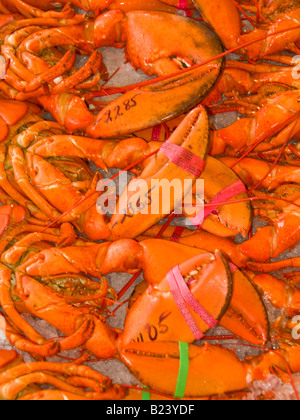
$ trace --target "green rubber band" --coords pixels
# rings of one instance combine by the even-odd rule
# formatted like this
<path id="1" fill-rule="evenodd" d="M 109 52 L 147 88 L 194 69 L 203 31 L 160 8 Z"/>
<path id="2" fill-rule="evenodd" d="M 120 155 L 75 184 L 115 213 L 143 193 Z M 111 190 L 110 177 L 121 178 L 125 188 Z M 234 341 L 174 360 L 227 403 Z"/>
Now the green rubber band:
<path id="1" fill-rule="evenodd" d="M 184 398 L 187 383 L 187 379 L 189 370 L 189 343 L 179 342 L 180 358 L 180 364 L 177 382 L 176 390 L 174 396 L 176 398 Z"/>
<path id="2" fill-rule="evenodd" d="M 151 396 L 150 392 L 144 391 L 142 391 L 142 399 L 143 401 L 147 401 L 151 400 Z M 150 389 L 145 386 L 143 386 L 143 388 L 148 389 Z"/>

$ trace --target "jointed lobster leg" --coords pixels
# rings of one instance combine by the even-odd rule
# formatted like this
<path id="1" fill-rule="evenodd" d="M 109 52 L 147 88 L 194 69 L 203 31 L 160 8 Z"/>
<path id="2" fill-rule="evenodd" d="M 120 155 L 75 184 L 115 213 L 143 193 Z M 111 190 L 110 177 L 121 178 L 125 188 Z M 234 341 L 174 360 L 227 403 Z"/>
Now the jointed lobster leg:
<path id="1" fill-rule="evenodd" d="M 283 213 L 273 220 L 271 225 L 262 228 L 248 241 L 240 245 L 240 252 L 244 255 L 258 262 L 265 262 L 280 255 L 280 254 L 288 249 L 296 246 L 300 240 L 299 217 L 299 209 L 292 205 L 286 207 Z M 299 200 L 297 200 L 295 204 L 299 204 Z"/>

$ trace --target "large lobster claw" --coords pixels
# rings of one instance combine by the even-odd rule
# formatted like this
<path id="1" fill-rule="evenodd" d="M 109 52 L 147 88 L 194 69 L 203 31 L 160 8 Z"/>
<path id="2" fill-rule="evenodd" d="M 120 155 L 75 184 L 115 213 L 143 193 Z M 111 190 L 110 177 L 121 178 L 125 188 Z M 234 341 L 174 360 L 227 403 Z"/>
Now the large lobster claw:
<path id="1" fill-rule="evenodd" d="M 189 368 L 184 397 L 196 398 L 244 389 L 247 385 L 247 370 L 234 353 L 219 346 L 213 346 L 206 344 L 201 347 L 190 345 L 188 350 Z M 150 388 L 170 395 L 174 395 L 177 386 L 180 361 L 180 353 L 178 343 L 172 342 L 165 342 L 163 343 L 156 342 L 152 343 L 130 343 L 124 348 L 121 356 L 122 360 L 142 383 Z"/>
<path id="2" fill-rule="evenodd" d="M 233 272 L 233 285 L 232 298 L 229 307 L 220 322 L 221 326 L 249 342 L 262 345 L 268 340 L 269 332 L 268 320 L 265 307 L 256 289 L 246 275 L 240 269 Z M 171 242 L 167 243 L 163 240 L 145 240 L 140 243 L 143 253 L 143 257 L 141 260 L 141 269 L 143 267 L 144 277 L 148 284 L 153 285 L 158 284 L 161 280 L 172 267 L 206 252 L 198 248 L 202 244 L 205 248 L 205 239 L 202 243 L 198 237 L 198 244 L 188 244 L 188 246 Z M 146 290 L 147 286 L 144 281 L 137 287 L 131 300 L 131 303 Z M 215 252 L 216 245 L 211 246 L 211 252 Z M 134 316 L 130 313 L 128 317 Z M 149 303 L 143 306 L 148 307 Z"/>
<path id="3" fill-rule="evenodd" d="M 171 76 L 145 86 L 135 88 L 105 107 L 98 115 L 94 124 L 87 128 L 87 134 L 92 137 L 101 138 L 120 136 L 158 125 L 163 121 L 174 118 L 196 106 L 209 92 L 213 87 L 219 76 L 223 65 L 223 58 L 217 59 L 208 64 L 200 65 L 200 64 L 212 59 L 222 53 L 222 46 L 218 38 L 211 30 L 204 26 L 179 16 L 167 13 L 157 12 L 134 11 L 127 14 L 125 19 L 121 21 L 120 26 L 122 37 L 114 40 L 114 45 L 120 46 L 126 39 L 126 57 L 135 68 L 139 68 L 149 75 Z M 102 18 L 101 16 L 95 27 L 95 38 L 100 40 L 103 29 Z M 177 73 L 182 69 L 187 71 Z M 141 39 L 143 44 L 141 48 Z"/>
<path id="4" fill-rule="evenodd" d="M 168 282 L 168 275 L 157 284 L 151 284 L 135 303 L 128 314 L 125 325 L 122 341 L 121 348 L 128 343 L 134 341 L 178 341 L 193 342 L 196 338 L 193 332 L 188 326 L 174 297 L 171 287 Z M 214 254 L 204 252 L 183 263 L 178 267 L 184 278 L 192 273 L 193 279 L 189 287 L 191 292 L 194 297 L 209 314 L 217 321 L 221 319 L 225 313 L 230 303 L 232 292 L 232 277 L 228 264 L 219 252 Z M 195 320 L 202 333 L 207 332 L 210 328 L 200 315 L 192 311 Z"/>
<path id="5" fill-rule="evenodd" d="M 112 234 L 111 239 L 115 240 L 123 238 L 133 238 L 144 232 L 174 210 L 177 202 L 181 202 L 187 193 L 186 189 L 187 181 L 191 179 L 191 189 L 197 177 L 173 163 L 167 158 L 163 152 L 159 151 L 157 154 L 147 166 L 139 178 L 132 180 L 128 185 L 126 190 L 121 196 L 117 206 L 116 211 L 111 220 L 110 227 Z M 207 154 L 209 142 L 209 125 L 207 115 L 203 107 L 199 107 L 190 112 L 169 140 L 169 142 L 181 147 L 187 151 L 192 153 L 203 161 L 205 161 Z M 171 184 L 174 180 L 178 180 L 181 184 L 181 191 L 174 194 L 170 194 L 169 200 L 169 207 L 166 212 L 165 197 L 162 197 L 162 183 L 167 183 Z"/>

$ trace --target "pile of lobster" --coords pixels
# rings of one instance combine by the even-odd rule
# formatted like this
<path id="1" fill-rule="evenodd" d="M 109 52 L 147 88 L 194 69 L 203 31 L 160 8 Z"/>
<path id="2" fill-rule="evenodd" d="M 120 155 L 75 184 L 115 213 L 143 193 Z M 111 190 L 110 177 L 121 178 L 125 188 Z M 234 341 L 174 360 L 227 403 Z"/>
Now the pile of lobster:
<path id="1" fill-rule="evenodd" d="M 0 0 L 1 55 L 5 60 L 5 75 L 0 85 L 0 327 L 10 344 L 19 351 L 28 353 L 37 361 L 26 364 L 15 350 L 0 350 L 0 399 L 135 399 L 150 394 L 154 398 L 244 398 L 253 381 L 275 375 L 289 383 L 300 370 L 300 341 L 292 332 L 297 326 L 293 318 L 299 314 L 299 258 L 284 260 L 282 254 L 298 245 L 300 237 L 300 99 L 296 56 L 300 54 L 300 2 L 295 0 L 126 0 L 61 0 L 58 8 L 49 0 Z M 100 51 L 102 47 L 125 48 L 125 56 L 132 66 L 155 78 L 142 83 L 123 87 L 107 87 L 109 76 Z M 112 273 L 134 274 L 131 284 L 142 271 L 144 279 L 131 296 L 123 330 L 109 327 L 109 320 L 129 284 L 118 295 L 105 276 Z M 90 164 L 106 172 L 109 168 L 132 172 L 133 177 L 114 205 L 112 216 L 99 211 L 99 201 L 109 190 L 101 172 L 92 172 Z M 93 357 L 100 360 L 115 359 L 121 361 L 139 382 L 137 387 L 113 384 L 111 380 L 85 365 Z M 245 345 L 258 347 L 260 354 L 240 360 L 234 352 L 220 345 L 210 345 L 205 335 L 219 324 Z M 170 213 L 165 213 L 160 194 L 155 194 L 151 183 L 176 180 L 182 185 L 182 194 L 170 200 Z M 64 336 L 48 340 L 35 330 L 24 314 L 43 320 L 61 332 Z M 178 204 L 184 202 L 186 181 L 191 183 L 191 203 L 183 205 L 182 212 L 192 228 L 173 223 Z M 215 129 L 210 116 L 233 111 L 240 117 L 228 127 Z M 81 357 L 69 363 L 53 363 L 51 358 L 73 349 L 81 349 Z M 197 179 L 204 180 L 204 213 L 198 210 Z M 268 300 L 282 315 L 273 323 L 265 305 Z M 252 229 L 256 217 L 264 222 L 260 229 Z M 85 64 L 78 69 L 78 56 L 85 56 Z M 117 98 L 104 102 L 98 99 L 118 94 Z M 160 211 L 154 214 L 150 210 L 154 203 Z M 290 268 L 284 279 L 279 270 Z M 45 111 L 53 115 L 51 119 L 42 118 Z M 236 54 L 234 61 L 227 57 L 228 53 Z"/>

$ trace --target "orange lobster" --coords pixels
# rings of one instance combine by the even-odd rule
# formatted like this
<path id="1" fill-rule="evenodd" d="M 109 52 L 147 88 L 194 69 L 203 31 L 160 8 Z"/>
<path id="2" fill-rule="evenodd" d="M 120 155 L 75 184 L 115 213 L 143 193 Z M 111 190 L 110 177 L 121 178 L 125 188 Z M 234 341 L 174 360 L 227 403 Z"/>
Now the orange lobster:
<path id="1" fill-rule="evenodd" d="M 35 106 L 12 101 L 0 100 L 1 112 L 3 123 L 3 129 L 1 133 L 3 142 L 0 146 L 0 172 L 1 202 L 4 204 L 17 203 L 27 208 L 34 217 L 45 221 L 54 219 L 60 215 L 59 210 L 66 211 L 70 205 L 75 205 L 84 195 L 89 190 L 96 189 L 98 177 L 93 174 L 82 159 L 87 157 L 100 168 L 105 169 L 118 166 L 124 168 L 141 159 L 159 148 L 155 143 L 147 143 L 143 140 L 138 138 L 132 138 L 119 141 L 102 141 L 66 135 L 65 130 L 59 124 L 49 121 L 44 121 L 35 114 Z M 56 180 L 60 180 L 59 186 L 65 185 L 65 193 L 69 200 L 64 207 L 59 206 L 57 210 L 44 200 L 29 182 L 26 185 L 26 176 L 33 177 L 40 177 L 34 170 L 37 164 L 41 167 L 48 167 L 48 181 L 55 172 Z M 82 219 L 78 223 L 88 232 L 88 222 Z M 88 205 L 86 209 L 81 209 L 83 213 L 74 214 L 74 221 L 88 209 Z M 24 178 L 24 168 L 18 159 L 24 160 L 27 172 Z M 53 157 L 51 164 L 39 157 Z M 8 161 L 12 164 L 11 168 L 13 172 L 6 171 Z M 144 168 L 142 162 L 138 169 Z M 36 153 L 36 149 L 40 150 L 40 155 Z M 57 205 L 57 198 L 53 201 Z M 61 189 L 58 193 L 61 198 Z M 8 128 L 6 121 L 10 124 Z M 52 146 L 52 155 L 50 152 Z M 31 148 L 27 148 L 32 144 Z"/>
<path id="2" fill-rule="evenodd" d="M 145 305 L 144 300 L 151 302 L 153 296 L 159 295 L 161 299 L 167 299 L 169 305 L 174 305 L 169 292 L 167 297 L 166 292 L 169 288 L 166 278 L 155 285 L 151 285 L 132 306 L 126 322 L 124 331 L 120 336 L 120 331 L 113 330 L 107 337 L 108 330 L 104 323 L 94 316 L 86 314 L 78 326 L 77 333 L 60 341 L 59 346 L 60 350 L 85 342 L 85 348 L 100 357 L 110 357 L 119 353 L 121 359 L 133 372 L 137 378 L 152 389 L 172 395 L 175 391 L 179 361 L 181 357 L 178 345 L 174 341 L 183 338 L 188 341 L 193 340 L 191 333 L 188 329 L 178 329 L 178 323 L 181 318 L 176 316 L 176 329 L 171 328 L 173 315 L 173 311 L 159 315 L 162 310 L 157 304 L 157 297 L 153 301 L 152 306 Z M 263 357 L 247 359 L 243 365 L 233 353 L 220 347 L 207 344 L 201 348 L 189 344 L 189 357 L 190 368 L 184 395 L 191 398 L 245 389 L 255 378 L 261 378 L 272 372 L 272 364 L 286 370 L 284 359 L 288 360 L 293 372 L 299 370 L 297 359 L 297 351 L 291 347 L 285 347 L 272 353 L 266 353 Z M 201 290 L 201 296 L 197 297 L 208 309 L 217 318 L 224 312 L 230 289 L 230 275 L 224 259 L 218 253 L 212 259 L 212 254 L 203 252 L 178 267 L 186 280 L 192 274 L 193 278 L 190 287 L 193 294 L 197 296 L 197 289 Z M 66 332 L 72 328 L 71 318 L 80 314 L 79 308 L 69 307 L 54 293 L 48 290 L 34 279 L 25 275 L 22 280 L 24 290 L 23 301 L 30 312 L 42 317 Z M 42 274 L 43 269 L 49 275 L 49 267 L 55 268 L 52 261 L 46 259 L 42 264 L 28 261 L 26 272 L 30 275 Z M 55 312 L 39 310 L 35 303 L 43 297 L 43 306 L 50 299 L 56 302 Z M 111 250 L 105 256 L 109 259 L 101 266 L 104 272 L 108 267 L 107 262 L 112 261 L 116 264 L 115 259 L 110 256 Z M 27 341 L 26 350 L 37 351 L 37 346 Z M 162 364 L 160 354 L 169 354 L 172 358 Z M 212 285 L 210 279 L 213 272 L 218 276 L 219 282 Z M 124 252 L 124 244 L 110 245 Z M 149 309 L 153 321 L 144 313 L 145 307 Z M 209 367 L 213 359 L 216 370 L 214 374 Z M 84 323 L 85 318 L 90 320 L 95 327 Z M 207 327 L 200 318 L 199 322 L 204 331 Z M 55 366 L 49 365 L 45 370 L 55 371 Z M 58 316 L 57 309 L 64 312 L 64 317 Z M 104 347 L 105 336 L 111 340 Z M 46 345 L 39 345 L 41 353 L 45 349 Z M 161 375 L 152 375 L 158 368 Z M 24 371 L 30 373 L 31 364 Z M 139 338 L 138 342 L 132 342 L 132 338 Z M 52 349 L 59 344 L 53 342 Z M 140 306 L 143 306 L 142 312 L 138 311 Z M 117 339 L 117 347 L 112 343 Z M 117 252 L 120 261 L 123 257 Z M 69 251 L 66 247 L 62 254 Z M 132 324 L 132 316 L 136 322 Z M 148 325 L 144 327 L 144 319 Z M 215 300 L 216 294 L 221 295 Z M 209 297 L 213 292 L 214 298 Z M 45 367 L 41 363 L 40 368 Z M 219 378 L 216 382 L 213 378 Z M 143 338 L 141 343 L 141 333 Z"/>
<path id="3" fill-rule="evenodd" d="M 103 275 L 113 272 L 126 272 L 133 273 L 142 267 L 144 271 L 144 275 L 149 284 L 157 284 L 177 262 L 183 262 L 192 257 L 199 257 L 206 252 L 184 246 L 175 244 L 171 246 L 168 242 L 156 240 L 147 241 L 141 244 L 127 239 L 113 243 L 95 244 L 76 242 L 74 246 L 53 250 L 43 250 L 22 263 L 16 272 L 17 285 L 16 294 L 23 296 L 23 280 L 26 273 L 43 279 L 43 284 L 53 287 L 56 277 L 62 285 L 67 269 L 69 282 L 74 276 L 74 283 L 81 273 L 86 273 L 103 281 Z M 265 321 L 266 317 L 263 306 L 249 283 L 237 272 L 234 277 L 235 286 L 231 309 L 222 322 L 247 339 L 260 343 L 266 341 L 268 327 Z M 44 234 L 37 231 L 22 239 L 2 254 L 2 262 L 9 267 L 16 266 L 24 250 L 38 240 L 44 240 L 60 244 L 66 244 L 74 239 L 66 232 L 62 238 L 57 237 L 50 231 Z M 93 283 L 81 280 L 84 288 L 90 288 L 89 296 L 79 289 L 78 293 L 85 294 L 80 301 L 98 299 L 104 296 L 107 290 L 106 282 L 93 291 Z M 252 302 L 248 309 L 239 303 L 240 298 L 246 290 L 249 299 L 252 294 Z M 10 270 L 2 266 L 3 282 L 3 287 L 7 287 Z M 24 324 L 15 311 L 9 313 L 14 320 L 15 325 L 21 322 L 24 332 L 28 327 L 24 328 Z M 14 232 L 9 231 L 2 239 L 4 249 L 8 242 L 6 238 L 11 239 Z M 169 253 L 168 263 L 162 266 L 160 254 Z M 257 319 L 253 325 L 252 319 L 253 307 L 256 307 Z M 62 298 L 68 303 L 72 303 L 71 296 Z M 9 303 L 1 302 L 3 308 L 9 308 Z M 239 316 L 243 312 L 244 322 L 240 323 Z M 258 317 L 262 322 L 259 328 L 257 321 Z M 74 316 L 80 310 L 74 309 Z M 49 323 L 56 323 L 55 317 Z M 46 287 L 40 285 L 41 291 Z M 25 302 L 26 309 L 31 311 Z M 48 291 L 44 290 L 45 298 Z M 72 330 L 68 329 L 68 336 Z M 33 329 L 29 328 L 30 335 Z M 21 233 L 19 228 L 16 233 Z"/>
<path id="4" fill-rule="evenodd" d="M 158 150 L 160 145 L 156 143 L 149 144 L 140 139 L 135 138 L 116 142 L 103 141 L 63 135 L 55 135 L 34 143 L 24 154 L 23 150 L 45 130 L 52 134 L 61 129 L 54 123 L 39 121 L 14 138 L 13 144 L 2 145 L 3 164 L 2 169 L 6 182 L 3 187 L 13 200 L 20 204 L 20 194 L 25 204 L 30 207 L 26 200 L 27 196 L 42 213 L 52 221 L 63 215 L 62 221 L 75 223 L 76 227 L 87 234 L 92 240 L 114 238 L 135 237 L 145 231 L 164 217 L 163 205 L 160 201 L 160 195 L 152 193 L 153 181 L 179 179 L 183 186 L 187 179 L 195 183 L 197 176 L 169 161 L 165 154 Z M 101 194 L 95 191 L 99 177 L 94 177 L 81 159 L 86 157 L 102 168 L 111 167 L 123 167 L 157 150 L 156 157 L 146 163 L 139 178 L 132 180 L 127 189 L 121 196 L 111 220 L 97 210 L 96 202 Z M 176 144 L 195 154 L 204 165 L 209 141 L 208 119 L 203 107 L 192 110 L 169 140 L 169 144 Z M 149 208 L 158 204 L 158 213 L 146 214 L 134 210 L 139 207 L 137 203 L 137 185 L 140 179 L 142 184 L 139 193 Z M 13 177 L 4 174 L 6 158 L 10 164 Z M 174 210 L 178 196 L 170 198 L 170 211 Z M 182 187 L 180 200 L 187 193 Z M 74 206 L 74 211 L 68 212 L 70 206 Z M 52 158 L 52 162 L 45 161 L 47 157 Z M 124 160 L 119 157 L 120 152 L 124 155 Z M 78 173 L 78 162 L 81 169 Z M 83 200 L 85 195 L 88 200 Z"/>
<path id="5" fill-rule="evenodd" d="M 77 130 L 86 131 L 89 136 L 106 138 L 120 136 L 145 128 L 155 126 L 163 120 L 167 120 L 188 110 L 199 103 L 213 87 L 222 69 L 223 59 L 219 59 L 201 67 L 194 65 L 215 57 L 222 52 L 222 47 L 217 36 L 203 25 L 169 13 L 133 11 L 126 14 L 118 10 L 113 10 L 100 15 L 97 19 L 74 25 L 74 20 L 83 18 L 76 16 L 68 21 L 59 21 L 56 28 L 49 22 L 50 29 L 31 28 L 31 20 L 20 20 L 4 22 L 2 29 L 2 36 L 7 35 L 1 52 L 9 63 L 9 68 L 5 80 L 0 85 L 2 92 L 16 99 L 38 96 L 38 102 L 71 132 Z M 126 57 L 135 68 L 140 68 L 149 75 L 168 76 L 149 85 L 134 88 L 108 105 L 96 116 L 88 110 L 84 99 L 69 92 L 101 68 L 101 54 L 94 49 L 102 46 L 126 47 Z M 86 54 L 92 54 L 86 65 L 75 74 L 53 86 L 53 80 L 65 74 L 66 65 L 69 70 L 74 62 L 75 54 L 69 51 L 63 56 L 53 68 L 49 70 L 49 65 L 35 56 L 40 55 L 45 48 L 51 53 L 49 59 L 53 61 L 58 53 L 53 54 L 53 47 L 58 47 L 66 44 L 66 36 L 69 41 L 69 45 Z M 42 95 L 46 81 L 51 96 Z M 140 49 L 139 37 L 144 38 L 144 49 Z M 171 75 L 181 69 L 187 70 L 179 75 Z M 169 33 L 168 37 L 161 38 L 160 33 Z M 37 61 L 39 74 L 35 75 L 34 64 L 37 68 Z M 47 26 L 47 19 L 43 17 L 43 24 Z M 155 23 L 156 32 L 150 31 Z M 161 41 L 166 42 L 162 49 Z"/>
<path id="6" fill-rule="evenodd" d="M 251 41 L 267 35 L 269 35 L 267 39 L 262 40 L 244 48 L 245 51 L 248 58 L 255 60 L 262 59 L 272 54 L 280 53 L 285 49 L 294 51 L 293 45 L 298 43 L 300 37 L 299 18 L 299 7 L 296 7 L 291 10 L 288 9 L 284 11 L 275 14 L 271 19 L 271 24 L 266 28 L 258 28 L 247 34 L 241 36 L 238 40 L 238 45 L 242 45 Z M 277 33 L 279 34 L 272 35 L 272 34 Z"/>

